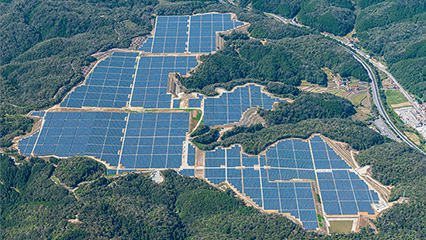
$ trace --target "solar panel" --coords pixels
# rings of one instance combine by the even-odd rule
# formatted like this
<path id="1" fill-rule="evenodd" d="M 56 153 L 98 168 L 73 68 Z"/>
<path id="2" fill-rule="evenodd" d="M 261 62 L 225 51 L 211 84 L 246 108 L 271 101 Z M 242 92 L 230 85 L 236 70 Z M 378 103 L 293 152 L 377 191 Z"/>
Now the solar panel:
<path id="1" fill-rule="evenodd" d="M 169 73 L 179 72 L 182 74 L 186 74 L 189 70 L 197 65 L 196 57 L 192 56 L 142 56 L 139 61 L 135 79 L 135 83 L 130 103 L 130 105 L 134 107 L 155 108 L 170 108 L 172 99 L 170 94 L 167 94 L 167 88 Z M 179 108 L 178 100 L 174 100 L 173 104 L 173 108 Z"/>
<path id="2" fill-rule="evenodd" d="M 137 58 L 138 53 L 128 52 L 114 52 L 111 56 L 99 62 L 93 70 L 88 76 L 84 84 L 74 89 L 63 101 L 60 106 L 73 108 L 90 107 L 119 108 L 125 107 L 128 101 L 128 96 L 131 92 L 131 86 L 133 83 L 133 76 L 135 73 L 135 67 L 137 64 Z"/>
<path id="3" fill-rule="evenodd" d="M 272 107 L 271 103 L 268 105 L 266 105 L 261 102 L 255 102 L 255 95 L 262 96 L 265 98 L 271 98 L 260 92 L 261 88 L 252 84 L 242 87 L 238 87 L 232 92 L 227 92 L 223 93 L 220 97 L 208 98 L 204 99 L 204 120 L 205 124 L 210 125 L 220 125 L 233 123 L 239 121 L 242 115 L 245 111 L 251 107 L 259 107 L 263 108 Z"/>
<path id="4" fill-rule="evenodd" d="M 194 169 L 181 169 L 183 170 L 179 171 L 179 174 L 183 176 L 194 176 Z"/>

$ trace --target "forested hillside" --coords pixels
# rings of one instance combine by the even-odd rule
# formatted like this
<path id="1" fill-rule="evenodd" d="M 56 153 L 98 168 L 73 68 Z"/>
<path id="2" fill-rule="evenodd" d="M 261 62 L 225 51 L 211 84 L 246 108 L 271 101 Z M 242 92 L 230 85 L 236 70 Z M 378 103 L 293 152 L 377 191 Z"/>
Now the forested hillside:
<path id="1" fill-rule="evenodd" d="M 285 37 L 279 40 L 270 42 L 263 44 L 258 40 L 240 40 L 228 41 L 225 48 L 219 52 L 201 57 L 202 64 L 192 72 L 190 77 L 182 77 L 181 81 L 187 88 L 196 90 L 208 95 L 216 95 L 209 86 L 219 83 L 227 83 L 233 80 L 240 79 L 255 79 L 260 83 L 265 85 L 271 82 L 280 82 L 288 85 L 299 86 L 303 80 L 323 86 L 327 86 L 327 77 L 322 68 L 328 68 L 344 77 L 354 76 L 359 79 L 364 80 L 368 79 L 368 76 L 359 63 L 349 54 L 331 40 L 312 34 L 299 36 L 297 33 L 294 37 Z M 254 26 L 250 31 L 267 31 L 266 29 Z"/>
<path id="2" fill-rule="evenodd" d="M 93 172 L 90 168 L 78 168 L 79 164 L 92 160 L 78 157 L 70 163 L 60 163 L 67 160 L 50 159 L 58 164 L 58 168 L 40 159 L 33 159 L 29 162 L 16 166 L 13 160 L 2 155 L 0 161 L 0 238 L 5 239 L 175 239 L 195 238 L 212 239 L 382 239 L 424 239 L 424 201 L 419 200 L 423 191 L 406 193 L 413 199 L 415 203 L 397 205 L 388 211 L 375 222 L 379 233 L 375 236 L 371 230 L 366 229 L 357 234 L 324 236 L 306 232 L 300 227 L 283 216 L 274 214 L 266 214 L 245 205 L 234 197 L 231 191 L 221 192 L 201 180 L 179 176 L 173 171 L 164 171 L 165 182 L 157 184 L 143 174 L 131 174 L 116 178 L 107 178 L 98 175 L 98 171 Z M 60 185 L 55 184 L 50 176 L 58 176 L 59 172 L 66 173 L 72 178 L 84 175 L 96 181 L 81 185 L 73 194 Z M 376 157 L 383 156 L 382 149 L 392 146 L 382 145 L 372 149 Z M 386 173 L 379 168 L 376 173 Z M 395 183 L 408 181 L 409 179 L 403 181 L 396 179 Z M 364 154 L 372 154 L 365 150 Z M 401 186 L 397 189 L 405 189 Z"/>
<path id="3" fill-rule="evenodd" d="M 378 1 L 364 1 L 363 8 L 359 10 L 355 26 L 356 34 L 360 41 L 359 45 L 371 52 L 372 55 L 382 57 L 389 66 L 392 73 L 403 86 L 410 92 L 419 97 L 422 101 L 426 101 L 426 2 L 421 0 L 393 1 L 388 0 L 375 4 Z"/>
<path id="4" fill-rule="evenodd" d="M 252 8 L 260 11 L 278 14 L 286 18 L 292 18 L 297 17 L 298 20 L 305 25 L 313 27 L 321 31 L 326 31 L 338 35 L 345 35 L 351 31 L 355 23 L 356 17 L 354 11 L 355 7 L 351 1 L 347 0 L 275 0 L 271 1 L 265 0 L 241 0 L 240 4 L 246 7 L 250 4 Z"/>
<path id="5" fill-rule="evenodd" d="M 323 69 L 328 68 L 344 77 L 352 76 L 365 81 L 369 78 L 360 64 L 335 42 L 319 35 L 317 31 L 325 31 L 344 36 L 355 28 L 359 46 L 384 59 L 400 82 L 422 99 L 426 101 L 426 3 L 422 0 L 243 0 L 237 1 L 244 9 L 215 1 L 145 0 L 103 1 L 99 0 L 81 1 L 76 0 L 54 1 L 41 0 L 27 1 L 0 0 L 0 147 L 9 147 L 14 137 L 30 131 L 33 121 L 23 116 L 30 110 L 49 107 L 59 102 L 70 89 L 84 79 L 80 69 L 94 61 L 92 54 L 118 47 L 127 48 L 134 37 L 145 36 L 150 33 L 155 15 L 179 15 L 213 11 L 236 13 L 239 20 L 252 23 L 248 30 L 250 35 L 234 34 L 224 37 L 227 41 L 222 51 L 201 57 L 202 63 L 189 77 L 180 79 L 187 88 L 214 96 L 216 87 L 230 88 L 249 82 L 265 85 L 267 90 L 279 96 L 293 98 L 293 103 L 279 103 L 274 110 L 258 110 L 266 121 L 266 126 L 237 127 L 224 133 L 219 140 L 219 130 L 203 126 L 194 136 L 198 147 L 204 149 L 241 144 L 246 153 L 257 154 L 278 140 L 291 137 L 308 138 L 314 133 L 320 133 L 334 140 L 345 142 L 360 152 L 356 160 L 362 165 L 372 165 L 373 177 L 385 184 L 393 185 L 391 201 L 405 195 L 410 198 L 410 204 L 397 204 L 374 221 L 378 231 L 376 235 L 367 229 L 358 234 L 325 236 L 305 232 L 302 228 L 280 215 L 262 213 L 236 199 L 230 191 L 222 192 L 200 180 L 179 176 L 173 171 L 164 171 L 165 183 L 156 184 L 143 174 L 130 174 L 119 177 L 105 177 L 105 166 L 84 156 L 61 160 L 52 158 L 48 161 L 36 158 L 25 160 L 0 156 L 0 239 L 262 239 L 425 239 L 426 225 L 425 178 L 426 158 L 405 145 L 392 142 L 371 129 L 364 123 L 352 120 L 354 108 L 350 102 L 331 95 L 302 93 L 296 88 L 303 80 L 323 86 L 328 83 Z M 281 23 L 265 16 L 262 11 L 276 13 L 288 18 L 295 18 L 312 28 L 299 28 Z M 75 193 L 69 190 L 77 187 Z"/>
<path id="6" fill-rule="evenodd" d="M 412 93 L 419 97 L 422 101 L 426 101 L 426 2 L 422 0 L 357 0 L 353 1 L 343 0 L 276 0 L 272 1 L 260 0 L 240 0 L 240 5 L 244 7 L 250 7 L 255 10 L 274 13 L 287 18 L 296 18 L 303 24 L 314 28 L 320 31 L 324 31 L 343 36 L 355 29 L 356 37 L 361 41 L 355 43 L 373 55 L 382 59 L 389 65 L 391 71 L 399 81 Z"/>
<path id="7" fill-rule="evenodd" d="M 390 238 L 396 234 L 398 234 L 406 239 L 426 239 L 426 180 L 424 176 L 426 169 L 426 157 L 406 145 L 402 143 L 388 143 L 382 145 L 376 146 L 359 154 L 355 159 L 362 165 L 372 165 L 372 176 L 384 184 L 389 184 L 396 187 L 392 190 L 391 200 L 396 200 L 400 197 L 404 196 L 410 198 L 410 205 L 404 204 L 395 206 L 393 209 L 385 213 L 375 224 L 384 231 L 380 234 L 385 238 Z"/>
<path id="8" fill-rule="evenodd" d="M 353 105 L 347 100 L 330 94 L 310 93 L 300 93 L 291 104 L 287 102 L 276 104 L 273 110 L 267 110 L 259 109 L 258 112 L 266 121 L 266 126 L 258 125 L 247 127 L 236 127 L 224 133 L 219 140 L 213 133 L 213 129 L 203 135 L 197 136 L 193 141 L 197 143 L 197 146 L 205 150 L 211 150 L 218 146 L 228 147 L 234 144 L 241 144 L 245 153 L 256 155 L 267 148 L 270 145 L 281 139 L 296 137 L 306 139 L 315 133 L 320 133 L 332 139 L 347 143 L 353 148 L 357 150 L 366 150 L 373 146 L 382 144 L 389 140 L 368 127 L 365 123 L 355 121 L 350 118 L 355 112 Z"/>
<path id="9" fill-rule="evenodd" d="M 232 191 L 221 192 L 203 181 L 179 176 L 173 171 L 164 171 L 165 183 L 157 184 L 143 174 L 132 174 L 117 178 L 105 178 L 87 168 L 77 167 L 90 161 L 96 164 L 93 160 L 82 158 L 75 159 L 70 163 L 60 159 L 57 167 L 40 159 L 33 159 L 29 162 L 16 166 L 11 158 L 0 156 L 0 239 L 7 239 L 178 239 L 193 238 L 216 239 L 258 239 L 263 238 L 276 239 L 280 238 L 303 239 L 314 237 L 314 233 L 307 233 L 300 227 L 283 216 L 266 214 L 247 206 L 232 196 Z M 82 185 L 73 194 L 49 178 L 58 175 L 64 173 L 73 178 L 84 175 L 96 181 Z"/>

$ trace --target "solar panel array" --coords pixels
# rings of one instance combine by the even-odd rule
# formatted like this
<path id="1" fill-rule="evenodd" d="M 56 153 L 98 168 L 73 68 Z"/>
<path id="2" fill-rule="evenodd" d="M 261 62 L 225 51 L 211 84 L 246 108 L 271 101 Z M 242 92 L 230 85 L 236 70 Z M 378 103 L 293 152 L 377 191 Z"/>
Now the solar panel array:
<path id="1" fill-rule="evenodd" d="M 115 52 L 109 57 L 102 61 L 100 61 L 87 78 L 85 84 L 78 87 L 66 97 L 60 106 L 73 108 L 90 107 L 117 108 L 125 107 L 128 101 L 132 90 L 133 78 L 136 70 L 135 68 L 137 64 L 137 53 L 123 52 Z"/>
<path id="2" fill-rule="evenodd" d="M 169 73 L 179 73 L 185 76 L 189 70 L 195 67 L 198 63 L 195 56 L 144 56 L 137 58 L 137 53 L 132 53 L 116 52 L 110 57 L 100 62 L 94 69 L 87 79 L 85 84 L 78 87 L 72 92 L 67 97 L 61 104 L 61 107 L 79 108 L 86 107 L 121 108 L 130 105 L 134 107 L 155 108 L 171 108 L 171 95 L 167 93 L 167 86 Z"/>
<path id="3" fill-rule="evenodd" d="M 147 168 L 180 168 L 182 161 L 182 147 L 188 131 L 189 121 L 189 113 L 119 113 L 97 112 L 47 112 L 42 129 L 33 135 L 22 140 L 19 145 L 20 152 L 28 157 L 32 154 L 42 156 L 55 155 L 59 157 L 68 157 L 78 155 L 93 156 L 113 166 L 123 165 L 126 169 Z"/>
<path id="4" fill-rule="evenodd" d="M 195 147 L 190 143 L 188 143 L 187 150 L 187 164 L 190 166 L 194 166 L 195 164 L 195 158 L 196 160 L 195 151 Z"/>
<path id="5" fill-rule="evenodd" d="M 34 111 L 28 116 L 33 117 L 38 117 L 43 118 L 45 114 L 45 111 Z"/>
<path id="6" fill-rule="evenodd" d="M 355 215 L 361 212 L 365 212 L 369 214 L 374 214 L 374 210 L 371 208 L 371 204 L 375 204 L 379 203 L 378 195 L 373 191 L 368 189 L 368 187 L 363 180 L 358 177 L 355 173 L 347 170 L 334 170 L 330 172 L 321 172 L 317 173 L 319 186 L 323 202 L 324 210 L 328 215 Z"/>
<path id="7" fill-rule="evenodd" d="M 216 32 L 221 31 L 226 31 L 237 27 L 244 24 L 242 23 L 231 19 L 231 14 L 208 13 L 194 16 L 158 16 L 156 19 L 155 33 L 153 37 L 148 38 L 147 40 L 139 50 L 154 53 L 183 53 L 187 52 L 194 53 L 208 53 L 216 50 Z"/>
<path id="8" fill-rule="evenodd" d="M 293 139 L 283 140 L 268 148 L 263 155 L 252 156 L 246 155 L 238 145 L 227 149 L 219 148 L 214 151 L 205 152 L 205 178 L 212 183 L 219 184 L 226 181 L 263 209 L 287 213 L 300 220 L 306 229 L 315 230 L 318 225 L 311 184 L 318 183 L 322 204 L 327 215 L 353 215 L 363 212 L 374 214 L 371 204 L 379 203 L 379 197 L 336 153 L 320 136 L 314 136 L 308 141 Z M 112 112 L 32 112 L 30 116 L 43 117 L 42 126 L 38 132 L 21 140 L 18 147 L 22 155 L 29 155 L 68 157 L 78 155 L 92 156 L 118 168 L 108 170 L 109 174 L 126 172 L 138 169 L 151 169 L 180 168 L 180 174 L 194 177 L 195 163 L 195 147 L 190 143 L 185 142 L 189 126 L 190 113 L 186 112 L 156 112 L 136 113 Z M 112 56 L 100 61 L 86 80 L 85 84 L 78 87 L 66 97 L 60 106 L 74 108 L 90 107 L 119 108 L 127 106 L 155 109 L 180 108 L 180 99 L 172 99 L 167 93 L 168 75 L 175 72 L 184 75 L 198 64 L 195 56 L 144 56 L 138 57 L 138 53 L 122 52 L 115 52 Z M 218 14 L 214 13 L 190 16 L 157 17 L 155 35 L 147 40 L 140 50 L 155 53 L 181 53 L 188 52 L 203 53 L 215 51 L 216 43 L 215 32 L 228 30 L 244 24 L 231 19 L 231 14 Z M 188 108 L 204 108 L 204 123 L 208 125 L 220 125 L 238 122 L 245 111 L 252 107 L 271 109 L 274 102 L 280 101 L 261 92 L 261 88 L 253 84 L 249 84 L 213 98 L 206 98 L 202 104 L 203 96 L 198 94 L 196 99 L 189 99 Z"/>
<path id="9" fill-rule="evenodd" d="M 171 104 L 173 104 L 173 108 L 175 109 L 179 109 L 180 107 L 180 101 L 182 100 L 178 99 L 173 99 L 173 103 Z"/>
<path id="10" fill-rule="evenodd" d="M 274 102 L 281 101 L 277 98 L 273 98 L 261 92 L 261 87 L 252 84 L 250 84 L 243 87 L 236 87 L 233 92 L 226 92 L 218 97 L 212 98 L 206 98 L 204 101 L 204 123 L 211 126 L 227 124 L 238 122 L 246 110 L 252 107 L 258 107 L 266 109 L 271 109 Z"/>
<path id="11" fill-rule="evenodd" d="M 199 108 L 201 107 L 201 103 L 203 99 L 203 96 L 199 94 L 197 94 L 197 98 L 192 99 L 188 99 L 188 107 L 191 108 Z"/>
<path id="12" fill-rule="evenodd" d="M 244 154 L 239 146 L 234 146 L 229 149 L 219 148 L 214 151 L 205 152 L 205 179 L 214 184 L 219 184 L 226 181 L 239 191 L 243 193 L 258 205 L 266 210 L 275 210 L 281 213 L 288 213 L 302 222 L 304 227 L 309 230 L 315 230 L 318 226 L 314 202 L 314 198 L 310 184 L 318 182 L 322 204 L 327 215 L 355 215 L 361 212 L 375 214 L 371 204 L 379 203 L 379 197 L 374 191 L 369 189 L 368 185 L 354 172 L 349 167 L 320 136 L 315 135 L 308 142 L 297 139 L 282 140 L 273 146 L 267 148 L 264 155 L 251 156 Z M 315 167 L 317 161 L 329 161 L 329 169 Z M 186 175 L 192 172 L 185 170 Z M 339 164 L 332 161 L 339 161 Z"/>
<path id="13" fill-rule="evenodd" d="M 30 137 L 21 141 L 19 147 L 21 153 L 28 156 L 32 153 L 39 156 L 54 155 L 61 157 L 68 157 L 78 155 L 83 155 L 94 156 L 111 164 L 117 166 L 119 157 L 118 153 L 122 144 L 121 140 L 126 123 L 125 118 L 129 115 L 125 113 L 88 112 L 47 112 L 41 130 Z"/>
<path id="14" fill-rule="evenodd" d="M 173 113 L 155 113 L 131 114 L 128 120 L 120 162 L 126 169 L 155 168 L 179 168 L 182 164 L 182 149 L 186 134 L 189 129 L 189 113 L 183 112 Z"/>
<path id="15" fill-rule="evenodd" d="M 191 16 L 190 20 L 188 50 L 192 53 L 201 53 L 212 52 L 216 50 L 216 32 L 221 31 L 226 31 L 237 27 L 244 24 L 243 23 L 231 19 L 231 14 L 220 14 L 215 13 L 211 14 L 207 14 Z"/>
<path id="16" fill-rule="evenodd" d="M 219 184 L 227 180 L 234 188 L 243 193 L 259 206 L 266 210 L 275 210 L 281 213 L 288 213 L 301 221 L 306 229 L 311 230 L 315 230 L 318 226 L 313 197 L 312 190 L 309 182 L 273 182 L 268 176 L 268 170 L 266 167 L 266 160 L 264 155 L 255 156 L 251 156 L 244 154 L 239 146 L 235 146 L 230 149 L 219 148 L 214 151 L 205 153 L 205 178 L 215 184 Z"/>
<path id="17" fill-rule="evenodd" d="M 314 171 L 312 157 L 309 145 L 309 143 L 295 139 L 289 139 L 291 140 L 280 141 L 276 145 L 269 147 L 266 153 L 268 164 L 271 168 L 269 171 L 269 177 L 271 181 L 280 180 L 303 179 L 315 179 L 315 173 Z"/>
<path id="18" fill-rule="evenodd" d="M 195 67 L 198 63 L 195 56 L 142 56 L 139 61 L 138 67 L 130 104 L 133 107 L 156 108 L 171 108 L 171 95 L 167 93 L 168 77 L 170 73 L 179 73 L 182 75 L 186 75 L 189 70 Z"/>

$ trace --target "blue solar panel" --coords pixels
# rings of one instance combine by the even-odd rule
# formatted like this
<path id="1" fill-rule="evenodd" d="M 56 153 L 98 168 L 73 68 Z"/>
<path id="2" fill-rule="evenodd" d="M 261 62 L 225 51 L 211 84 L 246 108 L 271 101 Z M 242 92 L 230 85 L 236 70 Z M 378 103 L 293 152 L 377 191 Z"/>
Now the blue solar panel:
<path id="1" fill-rule="evenodd" d="M 321 188 L 321 192 L 322 200 L 325 201 L 338 201 L 337 192 L 334 190 L 322 190 Z"/>
<path id="2" fill-rule="evenodd" d="M 254 165 L 258 165 L 259 163 L 258 156 L 249 156 L 243 153 L 242 154 L 242 162 L 243 166 L 249 167 L 253 167 Z"/>
<path id="3" fill-rule="evenodd" d="M 269 102 L 269 105 L 268 105 L 256 103 L 253 96 L 257 94 L 259 96 L 264 96 L 264 98 L 271 98 L 268 96 L 262 95 L 260 87 L 251 84 L 247 86 L 243 87 L 238 87 L 231 92 L 224 93 L 218 98 L 206 98 L 204 101 L 204 120 L 205 124 L 210 125 L 220 125 L 232 123 L 239 121 L 242 115 L 248 108 L 257 106 L 266 108 L 271 106 Z"/>
<path id="4" fill-rule="evenodd" d="M 195 164 L 195 148 L 190 142 L 188 145 L 188 149 L 187 162 L 189 166 L 194 166 Z"/>
<path id="5" fill-rule="evenodd" d="M 333 171 L 332 174 L 332 178 L 342 180 L 349 179 L 349 176 L 347 171 Z"/>
<path id="6" fill-rule="evenodd" d="M 296 188 L 297 198 L 308 198 L 312 199 L 313 195 L 312 194 L 312 190 L 309 188 Z"/>
<path id="7" fill-rule="evenodd" d="M 180 99 L 174 99 L 173 102 L 173 108 L 177 108 L 176 109 L 180 108 Z"/>
<path id="8" fill-rule="evenodd" d="M 317 230 L 315 229 L 319 226 L 318 225 L 317 221 L 313 221 L 309 222 L 310 221 L 305 221 L 304 223 L 303 221 L 303 226 L 306 230 L 310 230 L 312 231 Z"/>
<path id="9" fill-rule="evenodd" d="M 359 212 L 367 212 L 369 214 L 373 214 L 375 213 L 374 210 L 371 205 L 369 201 L 357 201 L 357 205 L 359 210 Z"/>
<path id="10" fill-rule="evenodd" d="M 217 31 L 225 31 L 244 24 L 230 19 L 230 14 L 214 14 L 219 16 L 213 18 L 211 12 L 207 14 L 192 16 L 158 16 L 156 20 L 155 33 L 153 37 L 148 39 L 139 50 L 155 53 L 175 53 L 194 52 L 198 53 L 215 51 L 215 35 Z"/>
<path id="11" fill-rule="evenodd" d="M 278 188 L 263 188 L 263 197 L 266 198 L 271 198 L 278 199 L 279 197 L 279 195 Z"/>
<path id="12" fill-rule="evenodd" d="M 338 190 L 338 194 L 340 202 L 341 201 L 354 201 L 355 199 L 354 192 L 351 190 Z"/>
<path id="13" fill-rule="evenodd" d="M 275 210 L 280 209 L 280 203 L 279 199 L 264 199 L 264 209 L 267 210 Z"/>
<path id="14" fill-rule="evenodd" d="M 121 108 L 126 106 L 129 100 L 128 96 L 131 92 L 131 86 L 133 83 L 133 76 L 135 73 L 135 66 L 138 64 L 136 58 L 139 53 L 125 52 L 115 52 L 109 57 L 99 62 L 98 64 L 88 76 L 84 84 L 78 87 L 66 97 L 60 106 L 65 107 L 79 108 L 84 107 L 94 107 L 117 108 Z"/>
<path id="15" fill-rule="evenodd" d="M 228 176 L 228 180 L 230 184 L 234 187 L 240 192 L 242 192 L 242 179 L 240 178 L 229 178 Z M 229 177 L 229 172 L 228 175 Z"/>
<path id="16" fill-rule="evenodd" d="M 42 117 L 40 118 L 44 117 L 45 113 L 44 111 L 34 111 L 28 116 L 35 117 Z"/>
<path id="17" fill-rule="evenodd" d="M 262 195 L 260 187 L 256 188 L 247 188 L 244 182 L 244 194 L 248 196 L 252 199 L 261 199 L 261 195 Z M 261 206 L 261 203 L 258 201 L 256 201 L 257 204 Z"/>
<path id="18" fill-rule="evenodd" d="M 356 215 L 358 212 L 357 206 L 355 201 L 340 201 L 340 203 L 342 210 L 342 214 L 345 215 Z"/>
<path id="19" fill-rule="evenodd" d="M 194 169 L 184 169 L 180 171 L 179 170 L 179 174 L 183 176 L 194 176 Z"/>
<path id="20" fill-rule="evenodd" d="M 188 107 L 191 108 L 200 108 L 201 106 L 201 104 L 202 98 L 197 98 L 199 99 L 189 99 Z"/>
<path id="21" fill-rule="evenodd" d="M 169 73 L 178 72 L 185 75 L 189 70 L 197 65 L 196 57 L 192 56 L 142 56 L 140 59 L 135 79 L 135 83 L 132 97 L 130 105 L 134 107 L 155 108 L 170 108 L 171 104 L 171 95 L 167 93 L 167 86 Z M 174 100 L 173 104 L 173 108 L 178 108 L 177 100 Z"/>
<path id="22" fill-rule="evenodd" d="M 323 202 L 324 210 L 327 215 L 341 215 L 342 213 L 340 207 L 340 205 L 338 201 L 325 201 Z"/>

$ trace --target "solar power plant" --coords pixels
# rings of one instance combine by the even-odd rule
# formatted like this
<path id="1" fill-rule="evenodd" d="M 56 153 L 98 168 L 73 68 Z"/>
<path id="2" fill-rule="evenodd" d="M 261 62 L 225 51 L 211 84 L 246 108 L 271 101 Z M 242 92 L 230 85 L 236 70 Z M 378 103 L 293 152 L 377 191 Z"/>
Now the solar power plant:
<path id="1" fill-rule="evenodd" d="M 99 62 L 87 79 L 85 84 L 78 87 L 66 97 L 60 106 L 73 108 L 90 107 L 117 108 L 125 107 L 128 101 L 132 90 L 133 78 L 136 70 L 137 60 L 136 58 L 139 53 L 119 52 L 114 52 L 111 57 Z"/>
<path id="2" fill-rule="evenodd" d="M 318 172 L 318 181 L 323 202 L 324 210 L 327 215 L 356 215 L 360 212 L 364 212 L 370 214 L 374 214 L 374 210 L 371 208 L 371 204 L 375 204 L 379 203 L 378 195 L 373 190 L 369 190 L 367 185 L 353 172 L 346 170 L 334 170 L 330 172 Z"/>
<path id="3" fill-rule="evenodd" d="M 44 111 L 34 111 L 28 116 L 33 117 L 40 117 L 40 118 L 44 117 L 45 113 Z"/>
<path id="4" fill-rule="evenodd" d="M 283 213 L 288 213 L 302 222 L 304 227 L 309 230 L 315 230 L 318 225 L 310 182 L 274 182 L 268 179 L 268 171 L 266 168 L 265 156 L 251 156 L 244 154 L 239 146 L 235 146 L 230 149 L 219 148 L 212 152 L 206 152 L 205 159 L 205 177 L 210 183 L 219 184 L 226 180 L 237 190 L 241 193 L 243 193 L 259 206 L 266 210 L 274 210 Z"/>
<path id="5" fill-rule="evenodd" d="M 27 156 L 32 154 L 40 156 L 53 155 L 60 157 L 68 157 L 78 155 L 83 155 L 94 156 L 113 165 L 117 166 L 119 158 L 118 154 L 122 144 L 121 139 L 124 135 L 123 131 L 126 125 L 125 118 L 129 115 L 125 113 L 88 112 L 47 112 L 41 130 L 29 137 L 19 142 L 19 148 L 21 153 Z"/>
<path id="6" fill-rule="evenodd" d="M 375 213 L 371 205 L 380 202 L 377 193 L 369 189 L 368 185 L 354 172 L 348 166 L 320 136 L 316 135 L 307 141 L 296 139 L 289 139 L 280 141 L 266 150 L 264 155 L 252 156 L 244 154 L 239 146 L 234 146 L 229 149 L 219 147 L 214 151 L 205 152 L 205 179 L 214 184 L 219 184 L 226 181 L 238 191 L 244 194 L 264 210 L 273 210 L 283 213 L 287 213 L 300 220 L 305 228 L 309 230 L 315 230 L 318 226 L 314 202 L 315 197 L 312 192 L 311 183 L 318 183 L 322 204 L 327 215 L 356 215 L 361 212 L 371 214 Z M 315 168 L 316 161 L 328 161 L 329 169 L 319 169 Z M 184 173 L 189 175 L 194 172 L 185 169 Z M 332 161 L 341 161 L 338 164 Z"/>
<path id="7" fill-rule="evenodd" d="M 226 31 L 237 27 L 244 24 L 243 23 L 231 19 L 231 14 L 227 14 L 209 13 L 211 14 L 196 15 L 190 17 L 189 37 L 188 48 L 189 52 L 194 53 L 203 53 L 212 52 L 216 50 L 216 32 L 221 31 Z"/>
<path id="8" fill-rule="evenodd" d="M 173 106 L 173 109 L 179 109 L 180 107 L 180 99 L 173 99 L 173 104 L 172 102 Z"/>
<path id="9" fill-rule="evenodd" d="M 198 63 L 195 56 L 142 56 L 139 61 L 130 105 L 133 107 L 156 108 L 171 108 L 172 95 L 167 94 L 167 86 L 169 73 L 178 73 L 185 76 L 189 70 L 195 67 Z"/>
<path id="10" fill-rule="evenodd" d="M 208 13 L 194 16 L 158 16 L 156 19 L 156 23 L 154 36 L 147 39 L 147 40 L 139 50 L 154 53 L 183 53 L 187 52 L 196 53 L 208 53 L 216 50 L 216 32 L 221 31 L 226 31 L 237 27 L 244 24 L 242 23 L 231 19 L 231 14 Z"/>
<path id="11" fill-rule="evenodd" d="M 158 16 L 156 19 L 155 32 L 154 36 L 149 38 L 139 50 L 147 52 L 156 53 L 182 53 L 186 52 L 186 44 L 188 40 L 188 35 L 189 16 Z"/>
<path id="12" fill-rule="evenodd" d="M 182 150 L 189 124 L 189 113 L 119 113 L 97 112 L 47 112 L 43 125 L 40 131 L 20 141 L 19 146 L 20 152 L 27 156 L 33 155 L 43 156 L 54 155 L 60 157 L 67 157 L 79 155 L 93 156 L 113 166 L 121 165 L 127 169 L 144 168 L 180 168 L 182 161 Z"/>
<path id="13" fill-rule="evenodd" d="M 135 113 L 130 115 L 128 120 L 121 157 L 120 164 L 127 169 L 154 168 L 179 168 L 182 164 L 182 160 L 183 142 L 185 141 L 186 135 L 189 129 L 189 113 L 185 112 L 179 112 L 177 113 Z"/>
<path id="14" fill-rule="evenodd" d="M 201 106 L 201 101 L 202 103 L 203 96 L 199 94 L 197 94 L 197 98 L 193 99 L 188 99 L 188 107 L 191 108 L 200 108 Z"/>
<path id="15" fill-rule="evenodd" d="M 188 143 L 187 150 L 187 164 L 190 166 L 194 166 L 195 164 L 195 147 L 190 143 Z"/>
<path id="16" fill-rule="evenodd" d="M 250 84 L 243 87 L 238 87 L 232 92 L 226 92 L 215 98 L 206 98 L 204 101 L 204 123 L 209 126 L 228 124 L 238 122 L 246 110 L 252 107 L 258 107 L 266 109 L 271 109 L 274 102 L 281 101 L 277 98 L 272 98 L 261 92 L 261 87 L 251 84 Z"/>

